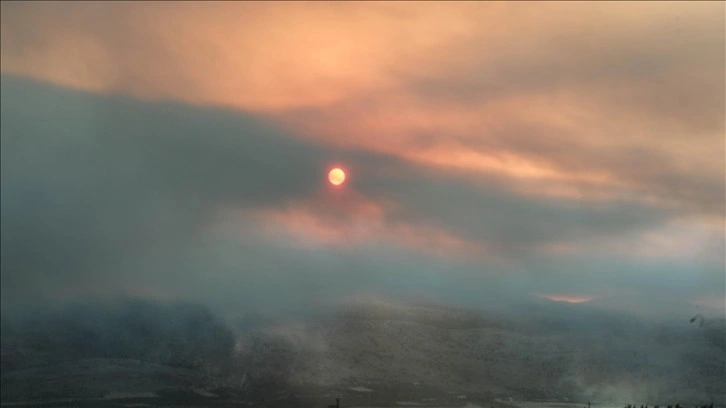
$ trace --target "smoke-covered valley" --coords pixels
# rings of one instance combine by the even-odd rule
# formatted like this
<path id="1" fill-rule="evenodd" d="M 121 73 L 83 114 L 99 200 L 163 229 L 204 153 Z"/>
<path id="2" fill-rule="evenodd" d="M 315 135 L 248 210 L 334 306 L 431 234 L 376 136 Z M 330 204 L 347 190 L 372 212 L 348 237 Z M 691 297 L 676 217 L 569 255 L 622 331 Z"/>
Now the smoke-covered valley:
<path id="1" fill-rule="evenodd" d="M 640 402 L 650 404 L 723 402 L 726 397 L 725 351 L 726 329 L 718 313 L 705 314 L 702 325 L 691 323 L 688 318 L 647 319 L 583 304 L 576 305 L 537 300 L 506 310 L 486 311 L 447 307 L 429 302 L 398 302 L 368 298 L 340 304 L 335 313 L 277 322 L 219 318 L 202 306 L 187 304 L 163 304 L 129 300 L 111 304 L 82 304 L 55 311 L 2 319 L 2 402 L 36 400 L 126 398 L 174 401 L 172 397 L 204 401 L 208 404 L 224 401 L 293 406 L 320 405 L 337 396 L 349 405 L 389 404 L 408 400 L 426 405 L 519 400 L 592 401 L 602 403 Z"/>
<path id="2" fill-rule="evenodd" d="M 1 407 L 18 405 L 102 407 L 161 406 L 327 406 L 339 398 L 343 407 L 420 406 L 436 407 L 545 408 L 541 401 L 578 404 L 566 408 L 622 408 L 629 404 L 685 408 L 711 403 L 726 408 L 726 245 L 725 120 L 726 2 L 10 2 L 0 4 L 0 211 Z"/>

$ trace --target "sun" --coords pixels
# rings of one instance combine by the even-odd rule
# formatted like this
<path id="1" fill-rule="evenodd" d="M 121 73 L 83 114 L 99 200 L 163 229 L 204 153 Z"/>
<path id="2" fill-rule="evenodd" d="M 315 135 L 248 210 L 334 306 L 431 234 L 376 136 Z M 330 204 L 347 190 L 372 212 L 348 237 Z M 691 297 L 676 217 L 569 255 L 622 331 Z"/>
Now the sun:
<path id="1" fill-rule="evenodd" d="M 338 186 L 343 184 L 346 178 L 346 175 L 344 171 L 340 168 L 336 167 L 336 168 L 331 169 L 328 174 L 328 179 L 331 184 L 335 186 Z"/>

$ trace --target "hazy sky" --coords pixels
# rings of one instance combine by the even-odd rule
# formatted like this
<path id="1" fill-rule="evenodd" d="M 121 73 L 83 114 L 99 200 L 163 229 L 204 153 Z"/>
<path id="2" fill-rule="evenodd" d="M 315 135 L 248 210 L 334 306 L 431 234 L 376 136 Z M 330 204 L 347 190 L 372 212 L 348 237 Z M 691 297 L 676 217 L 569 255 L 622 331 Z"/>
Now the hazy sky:
<path id="1" fill-rule="evenodd" d="M 1 2 L 2 120 L 2 308 L 7 309 L 44 300 L 123 295 L 160 299 L 190 299 L 237 310 L 295 307 L 357 296 L 422 296 L 453 301 L 540 295 L 579 300 L 609 296 L 672 297 L 715 307 L 724 306 L 725 92 L 726 7 L 724 2 L 563 2 L 371 3 L 135 2 Z M 326 170 L 336 163 L 348 169 L 349 180 L 341 190 L 326 184 Z"/>

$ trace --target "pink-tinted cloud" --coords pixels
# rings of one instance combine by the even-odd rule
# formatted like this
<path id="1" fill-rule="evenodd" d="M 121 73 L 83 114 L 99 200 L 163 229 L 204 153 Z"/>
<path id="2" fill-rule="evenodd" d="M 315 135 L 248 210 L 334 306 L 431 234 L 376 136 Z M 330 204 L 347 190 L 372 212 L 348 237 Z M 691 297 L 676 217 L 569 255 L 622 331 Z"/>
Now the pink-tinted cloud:
<path id="1" fill-rule="evenodd" d="M 582 303 L 590 301 L 595 298 L 592 296 L 570 295 L 538 295 L 556 302 L 577 303 Z"/>
<path id="2" fill-rule="evenodd" d="M 384 152 L 431 165 L 510 178 L 514 189 L 540 195 L 558 195 L 567 199 L 618 199 L 623 192 L 661 204 L 681 206 L 683 212 L 723 223 L 724 42 L 723 3 L 667 3 L 589 4 L 477 3 L 438 4 L 374 3 L 327 4 L 201 3 L 3 3 L 2 71 L 32 76 L 71 86 L 100 91 L 128 93 L 146 98 L 174 99 L 197 104 L 223 105 L 263 113 L 305 137 L 336 145 Z"/>
<path id="3" fill-rule="evenodd" d="M 724 4 L 715 2 L 621 3 L 142 3 L 1 3 L 1 73 L 38 79 L 66 87 L 91 91 L 75 109 L 71 102 L 49 106 L 51 97 L 20 98 L 33 92 L 12 90 L 3 106 L 8 128 L 22 135 L 51 129 L 65 136 L 53 139 L 65 150 L 64 139 L 88 142 L 116 179 L 135 186 L 138 174 L 153 175 L 139 190 L 157 212 L 156 199 L 173 204 L 158 228 L 177 231 L 170 224 L 196 227 L 222 207 L 258 217 L 258 233 L 321 248 L 358 247 L 380 242 L 427 253 L 482 262 L 474 270 L 495 270 L 491 258 L 517 259 L 535 255 L 583 262 L 581 268 L 598 253 L 648 263 L 663 261 L 722 266 L 724 219 Z M 336 160 L 350 166 L 352 200 L 340 201 L 317 190 L 325 168 Z M 3 139 L 4 147 L 15 150 L 6 166 L 36 182 L 31 153 L 23 143 L 50 142 L 45 139 Z M 263 120 L 280 133 L 234 122 L 236 116 Z M 71 164 L 44 145 L 48 161 L 83 167 L 83 153 Z M 83 186 L 69 169 L 58 185 Z M 94 226 L 112 224 L 108 207 L 99 207 L 104 223 L 87 222 Z M 99 94 L 131 95 L 133 99 L 103 99 Z M 146 104 L 148 100 L 186 105 Z M 107 190 L 111 183 L 93 179 Z M 139 105 L 155 115 L 138 113 Z M 92 165 L 84 170 L 100 177 Z"/>

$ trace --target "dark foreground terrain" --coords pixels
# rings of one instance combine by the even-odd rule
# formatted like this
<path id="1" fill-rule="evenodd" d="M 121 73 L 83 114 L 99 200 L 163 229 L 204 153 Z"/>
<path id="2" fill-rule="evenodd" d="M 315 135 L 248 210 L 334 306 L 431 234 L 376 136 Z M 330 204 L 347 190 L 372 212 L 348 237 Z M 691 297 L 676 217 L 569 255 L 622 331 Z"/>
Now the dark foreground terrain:
<path id="1" fill-rule="evenodd" d="M 491 396 L 479 393 L 465 395 L 418 384 L 369 382 L 369 388 L 362 386 L 315 386 L 297 387 L 268 380 L 252 380 L 245 375 L 235 384 L 230 381 L 203 375 L 196 370 L 167 367 L 130 360 L 93 359 L 39 368 L 26 369 L 7 374 L 3 378 L 2 406 L 68 407 L 220 407 L 260 406 L 275 407 L 327 406 L 334 403 L 338 397 L 344 406 L 461 406 L 475 403 L 489 406 L 506 407 L 505 403 L 492 401 Z"/>
<path id="2" fill-rule="evenodd" d="M 665 406 L 680 403 L 682 407 L 706 404 L 726 405 L 726 332 L 723 319 L 709 317 L 702 323 L 651 321 L 570 305 L 548 304 L 523 306 L 519 313 L 501 314 L 468 311 L 432 305 L 355 304 L 332 316 L 313 320 L 261 325 L 227 324 L 201 306 L 162 306 L 146 303 L 135 303 L 106 307 L 81 308 L 2 321 L 2 406 L 126 406 L 209 406 L 326 407 L 340 398 L 345 406 L 502 406 L 511 401 L 590 401 L 624 406 L 630 403 Z"/>

